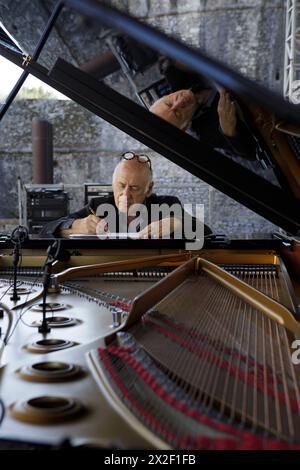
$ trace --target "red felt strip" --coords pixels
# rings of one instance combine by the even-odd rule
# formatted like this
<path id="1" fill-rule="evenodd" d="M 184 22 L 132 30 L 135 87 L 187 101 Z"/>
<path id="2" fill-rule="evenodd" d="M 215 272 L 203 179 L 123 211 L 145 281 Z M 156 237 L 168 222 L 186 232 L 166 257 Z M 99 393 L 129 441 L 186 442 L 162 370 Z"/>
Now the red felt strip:
<path id="1" fill-rule="evenodd" d="M 300 449 L 300 444 L 292 445 L 276 439 L 265 439 L 248 432 L 238 430 L 232 426 L 224 423 L 217 422 L 206 415 L 200 414 L 198 410 L 188 407 L 183 401 L 179 401 L 159 384 L 154 376 L 124 348 L 114 346 L 110 346 L 106 349 L 100 348 L 98 351 L 101 358 L 116 384 L 124 395 L 138 411 L 143 418 L 164 436 L 169 438 L 177 443 L 177 447 L 184 449 L 279 449 Z M 118 357 L 127 363 L 151 389 L 155 393 L 165 402 L 170 406 L 183 413 L 193 419 L 203 424 L 222 432 L 229 434 L 228 438 L 219 438 L 215 439 L 202 436 L 185 436 L 179 440 L 148 413 L 145 409 L 128 391 L 124 384 L 120 379 L 109 361 L 109 354 Z"/>
<path id="2" fill-rule="evenodd" d="M 295 398 L 289 397 L 288 398 L 284 392 L 277 392 L 274 388 L 271 383 L 264 384 L 260 379 L 260 376 L 255 376 L 252 369 L 247 374 L 240 368 L 230 365 L 226 359 L 222 359 L 218 356 L 204 349 L 194 342 L 185 340 L 179 336 L 154 322 L 150 319 L 147 319 L 147 323 L 151 324 L 151 328 L 155 329 L 157 332 L 170 339 L 174 342 L 178 344 L 183 348 L 187 349 L 194 354 L 209 362 L 213 365 L 227 371 L 231 377 L 237 377 L 241 382 L 245 382 L 262 393 L 267 392 L 269 396 L 282 402 L 285 403 L 289 401 L 292 411 L 299 412 L 298 402 Z"/>

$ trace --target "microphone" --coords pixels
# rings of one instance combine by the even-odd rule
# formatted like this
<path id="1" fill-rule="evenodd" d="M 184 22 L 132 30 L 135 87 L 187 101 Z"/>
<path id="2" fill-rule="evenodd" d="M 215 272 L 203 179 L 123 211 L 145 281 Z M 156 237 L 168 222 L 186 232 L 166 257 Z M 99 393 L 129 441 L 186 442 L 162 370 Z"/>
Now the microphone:
<path id="1" fill-rule="evenodd" d="M 19 225 L 19 226 L 14 229 L 11 234 L 10 238 L 12 243 L 15 244 L 22 244 L 29 239 L 29 232 L 27 228 L 27 227 Z"/>
<path id="2" fill-rule="evenodd" d="M 11 241 L 14 246 L 13 257 L 13 293 L 9 300 L 16 301 L 20 299 L 17 293 L 17 268 L 19 261 L 21 248 L 23 243 L 29 239 L 29 233 L 27 228 L 23 226 L 17 226 L 12 232 L 10 238 Z"/>
<path id="3" fill-rule="evenodd" d="M 50 284 L 51 277 L 53 265 L 55 261 L 68 261 L 70 257 L 70 253 L 66 250 L 62 249 L 61 244 L 61 240 L 58 239 L 50 245 L 47 250 L 47 258 L 44 266 L 43 287 L 43 308 L 42 312 L 43 316 L 42 323 L 39 327 L 38 331 L 43 334 L 49 333 L 51 330 L 47 322 L 46 313 L 46 300 L 48 291 Z"/>

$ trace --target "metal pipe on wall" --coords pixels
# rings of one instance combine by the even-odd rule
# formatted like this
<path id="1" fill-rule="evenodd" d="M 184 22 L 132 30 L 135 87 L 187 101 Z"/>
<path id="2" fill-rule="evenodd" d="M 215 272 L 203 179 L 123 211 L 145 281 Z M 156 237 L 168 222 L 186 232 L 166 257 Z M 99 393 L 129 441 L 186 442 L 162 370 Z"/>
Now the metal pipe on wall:
<path id="1" fill-rule="evenodd" d="M 112 52 L 108 51 L 102 55 L 96 57 L 91 61 L 81 65 L 80 69 L 88 73 L 96 78 L 100 80 L 104 79 L 107 76 L 120 69 L 120 65 L 118 61 Z"/>
<path id="2" fill-rule="evenodd" d="M 34 118 L 32 121 L 32 154 L 33 158 L 32 162 L 33 170 L 33 184 L 53 184 L 53 135 L 52 124 L 46 120 L 41 118 Z"/>

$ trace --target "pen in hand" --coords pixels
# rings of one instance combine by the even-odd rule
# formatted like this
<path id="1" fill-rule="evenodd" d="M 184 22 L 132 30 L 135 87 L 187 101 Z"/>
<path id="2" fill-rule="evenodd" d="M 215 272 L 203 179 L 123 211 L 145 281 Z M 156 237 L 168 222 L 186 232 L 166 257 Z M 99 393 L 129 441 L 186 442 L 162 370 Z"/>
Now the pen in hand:
<path id="1" fill-rule="evenodd" d="M 108 232 L 108 225 L 105 219 L 100 219 L 99 223 L 97 224 L 96 233 L 98 233 L 99 234 Z M 96 213 L 92 208 L 93 207 L 89 206 L 90 213 L 98 218 L 99 218 Z"/>
<path id="2" fill-rule="evenodd" d="M 92 215 L 97 216 L 95 212 L 92 208 L 93 207 L 89 206 L 89 210 Z"/>

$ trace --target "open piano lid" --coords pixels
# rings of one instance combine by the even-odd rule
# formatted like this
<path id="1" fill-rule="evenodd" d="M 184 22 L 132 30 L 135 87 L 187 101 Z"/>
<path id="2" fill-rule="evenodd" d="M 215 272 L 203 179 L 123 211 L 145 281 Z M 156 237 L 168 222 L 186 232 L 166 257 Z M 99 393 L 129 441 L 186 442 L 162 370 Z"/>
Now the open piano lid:
<path id="1" fill-rule="evenodd" d="M 18 53 L 22 53 L 22 51 L 18 45 L 13 39 L 8 32 L 1 23 L 1 20 L 0 22 L 0 44 Z"/>
<path id="2" fill-rule="evenodd" d="M 7 58 L 97 115 L 198 177 L 293 235 L 300 235 L 300 114 L 298 106 L 288 103 L 280 96 L 250 80 L 217 61 L 206 56 L 198 50 L 190 48 L 182 43 L 101 2 L 93 0 L 68 0 L 64 2 L 80 13 L 111 27 L 180 62 L 208 79 L 230 90 L 242 108 L 247 126 L 257 142 L 258 154 L 257 161 L 250 162 L 240 158 L 230 158 L 162 120 L 132 100 L 59 57 L 59 51 L 54 66 L 49 70 L 31 59 L 24 63 L 21 56 L 0 43 L 0 53 Z"/>

